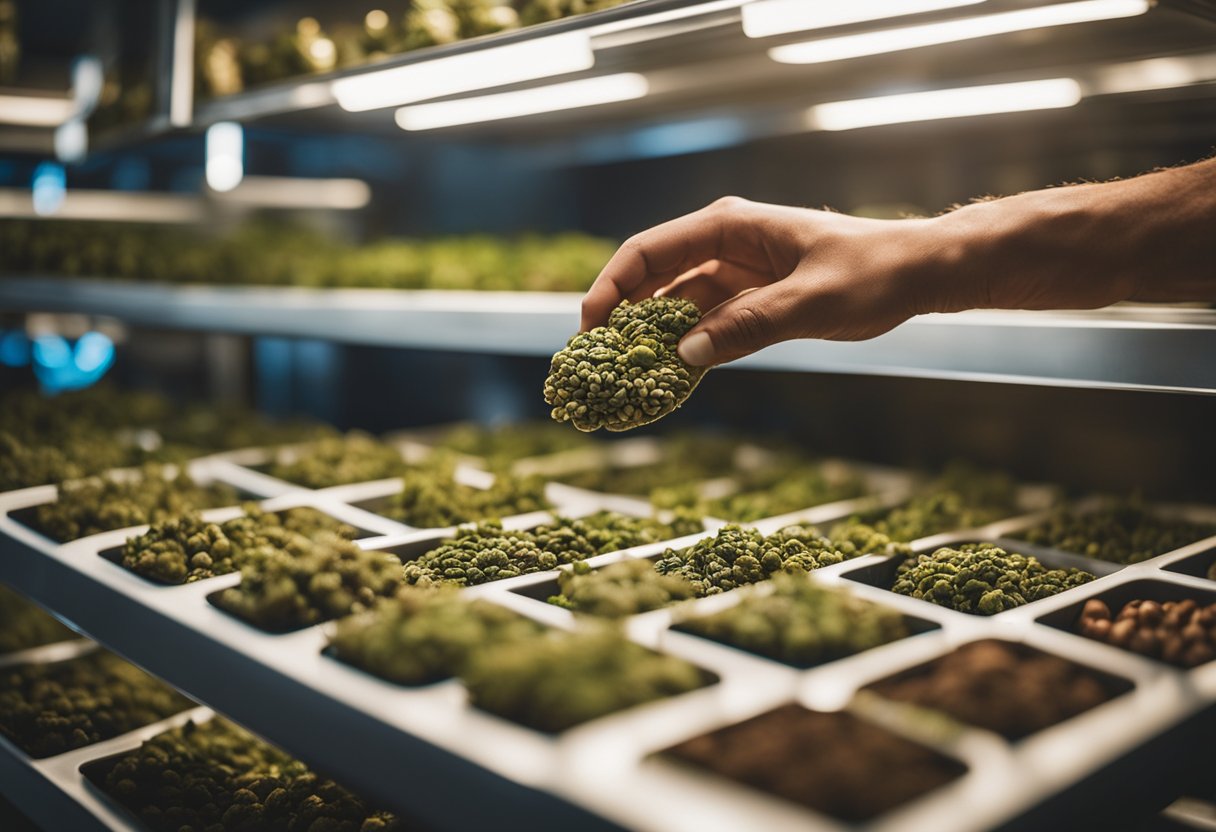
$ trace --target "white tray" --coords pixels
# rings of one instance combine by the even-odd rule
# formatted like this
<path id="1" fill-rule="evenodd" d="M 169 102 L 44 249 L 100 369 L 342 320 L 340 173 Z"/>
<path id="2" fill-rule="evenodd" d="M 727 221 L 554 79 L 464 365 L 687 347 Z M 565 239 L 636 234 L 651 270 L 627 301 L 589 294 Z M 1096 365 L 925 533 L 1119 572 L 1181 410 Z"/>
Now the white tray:
<path id="1" fill-rule="evenodd" d="M 611 715 L 552 737 L 475 709 L 457 680 L 414 689 L 387 683 L 323 654 L 331 623 L 279 635 L 266 634 L 210 605 L 205 596 L 240 582 L 236 574 L 176 587 L 157 586 L 99 555 L 144 528 L 113 531 L 58 546 L 11 518 L 10 512 L 54 498 L 53 486 L 0 495 L 0 579 L 60 613 L 87 634 L 369 798 L 445 829 L 476 828 L 694 830 L 840 830 L 848 826 L 747 787 L 651 756 L 675 743 L 795 700 L 817 709 L 857 708 L 863 718 L 918 733 L 897 707 L 852 698 L 861 687 L 944 654 L 968 641 L 993 637 L 1022 642 L 1131 682 L 1131 692 L 1016 744 L 975 729 L 919 735 L 919 739 L 968 765 L 968 772 L 956 781 L 872 822 L 870 829 L 957 832 L 985 829 L 1048 810 L 1079 781 L 1119 784 L 1111 763 L 1130 759 L 1166 775 L 1185 760 L 1177 746 L 1216 700 L 1216 663 L 1186 672 L 1048 626 L 1085 599 L 1145 578 L 1216 600 L 1216 583 L 1168 569 L 1216 545 L 1216 536 L 1125 569 L 1044 550 L 1048 562 L 1086 564 L 1105 575 L 1089 585 L 989 618 L 968 616 L 858 582 L 856 572 L 881 568 L 885 558 L 869 556 L 815 571 L 810 580 L 838 586 L 937 626 L 933 630 L 845 659 L 804 671 L 671 629 L 671 609 L 630 618 L 626 632 L 637 642 L 692 662 L 718 676 L 720 682 L 694 692 Z M 291 487 L 264 501 L 268 510 L 307 504 L 381 534 L 359 545 L 406 554 L 424 551 L 450 530 L 415 530 L 351 509 L 347 502 L 392 493 L 392 480 L 312 491 Z M 514 578 L 465 590 L 557 628 L 572 627 L 574 615 L 521 593 L 544 594 L 556 572 Z M 1031 514 L 969 532 L 940 535 L 913 544 L 920 550 L 946 542 L 1007 536 L 1042 516 Z M 864 498 L 757 523 L 766 532 L 796 518 L 826 524 L 874 504 Z M 251 488 L 266 482 L 247 478 L 231 459 L 202 459 L 191 466 L 196 474 Z M 616 506 L 609 497 L 552 489 L 566 515 Z M 593 558 L 593 567 L 624 558 L 653 557 L 669 545 L 660 543 Z M 754 587 L 690 603 L 705 611 L 733 604 Z M 544 521 L 536 514 L 506 520 L 516 529 Z M 1165 753 L 1150 756 L 1156 739 L 1175 736 Z M 1216 509 L 1191 508 L 1187 516 L 1212 520 Z M 219 508 L 206 514 L 219 520 L 236 512 Z M 702 534 L 671 543 L 686 546 Z"/>

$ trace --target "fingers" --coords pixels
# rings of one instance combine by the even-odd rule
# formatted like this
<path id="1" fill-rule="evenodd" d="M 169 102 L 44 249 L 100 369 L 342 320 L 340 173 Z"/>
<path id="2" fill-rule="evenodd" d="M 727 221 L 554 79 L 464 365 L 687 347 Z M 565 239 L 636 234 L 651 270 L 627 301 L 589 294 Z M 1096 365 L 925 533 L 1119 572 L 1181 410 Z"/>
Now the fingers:
<path id="1" fill-rule="evenodd" d="M 772 274 L 727 261 L 712 260 L 681 275 L 674 281 L 659 289 L 654 295 L 677 297 L 692 300 L 701 310 L 711 310 L 743 291 L 769 284 L 774 278 Z"/>
<path id="2" fill-rule="evenodd" d="M 790 281 L 780 281 L 759 288 L 746 290 L 715 308 L 703 317 L 699 324 L 681 340 L 678 349 L 680 357 L 692 366 L 708 366 L 720 364 L 745 356 L 777 342 L 798 336 L 800 330 L 795 288 Z"/>
<path id="3" fill-rule="evenodd" d="M 603 269 L 584 299 L 582 306 L 582 329 L 586 330 L 605 323 L 611 311 L 623 300 L 650 289 L 644 296 L 667 284 L 687 270 L 722 256 L 723 241 L 727 236 L 728 226 L 737 224 L 739 212 L 746 211 L 747 201 L 728 196 L 705 208 L 639 233 L 624 243 Z"/>

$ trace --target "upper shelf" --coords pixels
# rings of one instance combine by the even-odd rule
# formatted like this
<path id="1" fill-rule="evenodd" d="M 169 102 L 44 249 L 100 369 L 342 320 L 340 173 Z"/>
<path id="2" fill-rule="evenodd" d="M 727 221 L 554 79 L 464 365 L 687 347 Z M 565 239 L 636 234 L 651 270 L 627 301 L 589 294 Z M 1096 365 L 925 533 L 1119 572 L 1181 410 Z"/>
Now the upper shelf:
<path id="1" fill-rule="evenodd" d="M 878 338 L 862 342 L 794 341 L 776 345 L 732 365 L 744 369 L 833 372 L 1062 386 L 1116 388 L 1216 394 L 1216 310 L 1128 306 L 1090 312 L 1045 313 L 990 311 L 921 316 Z M 331 340 L 348 344 L 540 356 L 552 355 L 578 327 L 579 294 L 173 286 L 45 277 L 0 278 L 0 311 L 81 313 L 116 318 L 136 326 Z"/>
<path id="2" fill-rule="evenodd" d="M 1011 32 L 824 63 L 796 65 L 775 61 L 767 51 L 825 34 L 804 31 L 752 39 L 744 34 L 742 8 L 749 0 L 638 0 L 613 8 L 474 39 L 402 53 L 371 64 L 281 81 L 222 97 L 190 103 L 191 84 L 174 83 L 186 102 L 174 102 L 175 126 L 194 130 L 224 120 L 297 129 L 378 132 L 401 136 L 393 101 L 363 111 L 343 105 L 342 89 L 369 83 L 408 95 L 420 84 L 431 92 L 417 92 L 417 102 L 447 101 L 464 96 L 515 91 L 552 83 L 626 74 L 643 76 L 646 92 L 606 103 L 515 118 L 445 127 L 439 134 L 522 139 L 590 133 L 707 116 L 729 120 L 736 140 L 808 130 L 805 109 L 815 104 L 885 94 L 895 78 L 905 90 L 1069 76 L 1079 81 L 1084 99 L 1149 90 L 1161 95 L 1160 72 L 1145 81 L 1127 68 L 1147 59 L 1171 55 L 1203 62 L 1184 83 L 1164 86 L 1191 86 L 1216 80 L 1211 64 L 1216 33 L 1216 3 L 1212 0 L 1162 0 L 1143 15 Z M 853 35 L 896 26 L 941 22 L 967 16 L 1018 13 L 1045 4 L 1023 0 L 987 0 L 982 4 L 903 18 L 833 27 L 826 35 Z M 534 56 L 507 57 L 499 64 L 478 61 L 501 47 L 554 44 L 563 38 L 581 41 L 585 60 L 539 72 L 531 79 L 516 76 L 520 67 L 547 62 Z M 192 73 L 192 60 L 174 60 L 174 73 Z M 414 69 L 426 75 L 401 76 L 400 71 Z"/>

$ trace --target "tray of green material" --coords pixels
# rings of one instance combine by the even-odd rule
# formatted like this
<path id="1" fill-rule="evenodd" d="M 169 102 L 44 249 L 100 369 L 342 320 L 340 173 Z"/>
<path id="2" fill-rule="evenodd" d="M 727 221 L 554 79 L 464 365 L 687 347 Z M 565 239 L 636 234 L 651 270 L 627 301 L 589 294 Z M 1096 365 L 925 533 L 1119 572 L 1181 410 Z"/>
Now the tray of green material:
<path id="1" fill-rule="evenodd" d="M 1152 770 L 1154 783 L 1183 775 L 1216 704 L 1216 662 L 1204 660 L 1216 586 L 1204 576 L 1216 537 L 1199 538 L 1127 566 L 1018 540 L 1016 532 L 1046 518 L 1021 485 L 950 489 L 893 471 L 900 488 L 737 524 L 654 510 L 646 501 L 560 486 L 535 469 L 541 488 L 501 488 L 507 515 L 424 529 L 380 513 L 404 485 L 398 477 L 317 488 L 271 482 L 238 453 L 191 462 L 190 475 L 264 497 L 255 508 L 235 505 L 182 514 L 199 528 L 135 525 L 56 544 L 13 515 L 54 498 L 54 488 L 0 494 L 0 578 L 139 665 L 382 806 L 438 828 L 699 830 L 713 827 L 840 831 L 861 820 L 878 832 L 921 828 L 974 832 L 1003 824 L 1048 825 L 1093 809 L 1084 789 L 1152 802 L 1136 772 Z M 145 546 L 199 571 L 183 583 L 156 583 L 128 569 L 114 553 Z M 249 549 L 235 571 L 209 575 L 203 558 L 221 540 Z M 515 479 L 456 462 L 451 481 L 484 492 Z M 63 787 L 92 797 L 120 829 L 132 817 L 95 787 Z M 235 519 L 270 515 L 288 532 L 244 534 Z M 102 742 L 76 765 L 130 751 L 155 733 L 117 749 Z M 1216 523 L 1216 507 L 1187 509 L 1188 523 Z M 966 671 L 973 659 L 1005 683 L 994 687 Z M 284 521 L 282 513 L 305 508 L 331 519 Z M 1170 516 L 1173 507 L 1149 504 L 1155 515 Z"/>

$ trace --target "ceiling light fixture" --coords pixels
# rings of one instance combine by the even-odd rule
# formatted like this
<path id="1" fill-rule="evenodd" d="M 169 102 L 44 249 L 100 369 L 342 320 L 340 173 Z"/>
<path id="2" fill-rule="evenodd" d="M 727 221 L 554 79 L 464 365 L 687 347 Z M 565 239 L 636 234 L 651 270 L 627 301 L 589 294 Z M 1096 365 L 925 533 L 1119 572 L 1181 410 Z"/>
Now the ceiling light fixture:
<path id="1" fill-rule="evenodd" d="M 649 85 L 645 76 L 635 73 L 623 73 L 572 81 L 515 91 L 434 103 L 414 105 L 398 109 L 395 122 L 404 130 L 417 131 L 481 122 L 494 121 L 562 110 L 593 106 L 641 98 L 649 92 Z"/>
<path id="2" fill-rule="evenodd" d="M 760 0 L 742 7 L 743 32 L 752 39 L 794 32 L 827 28 L 895 17 L 899 17 L 979 4 L 985 0 L 855 0 L 845 3 L 834 3 L 823 0 Z"/>
<path id="3" fill-rule="evenodd" d="M 1151 0 L 1083 0 L 1071 2 L 953 20 L 820 39 L 775 47 L 767 52 L 773 61 L 789 64 L 815 64 L 899 51 L 1035 29 L 1136 16 L 1146 13 L 1152 6 Z"/>
<path id="4" fill-rule="evenodd" d="M 569 32 L 415 63 L 332 81 L 331 92 L 343 110 L 356 112 L 385 108 L 477 90 L 536 80 L 589 69 L 594 66 L 594 55 L 587 32 Z"/>
<path id="5" fill-rule="evenodd" d="M 1083 95 L 1080 84 L 1070 77 L 1034 81 L 966 87 L 885 96 L 820 104 L 810 108 L 806 115 L 808 128 L 814 130 L 840 131 L 873 126 L 992 114 L 1070 107 L 1078 103 Z"/>

